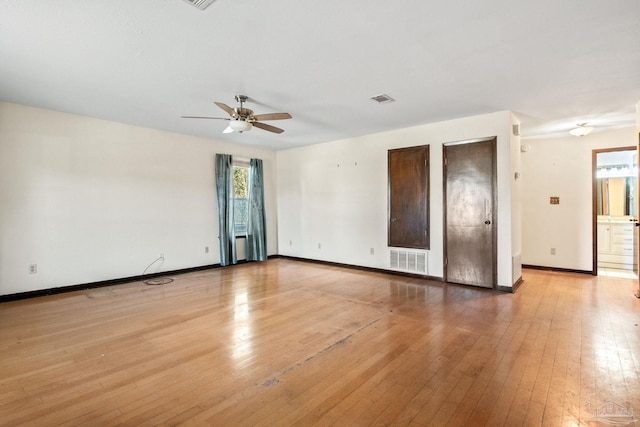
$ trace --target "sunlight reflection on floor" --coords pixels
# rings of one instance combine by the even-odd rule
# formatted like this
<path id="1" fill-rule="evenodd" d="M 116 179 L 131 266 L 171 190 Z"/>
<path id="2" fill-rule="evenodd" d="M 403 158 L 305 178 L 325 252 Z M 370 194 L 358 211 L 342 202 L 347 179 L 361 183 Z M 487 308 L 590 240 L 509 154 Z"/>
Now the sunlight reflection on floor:
<path id="1" fill-rule="evenodd" d="M 630 270 L 615 269 L 609 268 L 598 268 L 598 276 L 616 277 L 621 278 L 638 279 L 638 275 L 634 271 Z"/>

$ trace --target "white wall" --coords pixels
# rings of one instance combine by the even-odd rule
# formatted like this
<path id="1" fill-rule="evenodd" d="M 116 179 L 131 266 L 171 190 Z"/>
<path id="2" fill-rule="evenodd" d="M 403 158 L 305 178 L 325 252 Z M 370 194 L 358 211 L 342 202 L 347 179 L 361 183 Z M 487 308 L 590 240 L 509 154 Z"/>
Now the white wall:
<path id="1" fill-rule="evenodd" d="M 521 162 L 521 140 L 520 136 L 510 132 L 510 170 L 509 179 L 511 183 L 510 199 L 511 213 L 510 217 L 511 225 L 511 252 L 513 259 L 512 281 L 515 283 L 522 276 L 521 272 L 522 238 L 522 186 L 521 171 L 522 167 Z M 510 122 L 511 130 L 515 126 L 520 127 L 520 122 L 512 113 L 510 116 Z"/>
<path id="2" fill-rule="evenodd" d="M 592 270 L 592 150 L 596 149 L 637 145 L 637 135 L 634 127 L 593 133 L 584 137 L 567 136 L 562 138 L 534 139 L 523 140 L 521 144 L 530 146 L 529 151 L 522 154 L 522 187 L 523 225 L 522 240 L 523 244 L 522 257 L 522 264 L 588 271 Z M 560 196 L 560 205 L 551 205 L 548 200 L 552 196 Z M 551 248 L 556 248 L 556 255 L 551 255 Z"/>
<path id="3" fill-rule="evenodd" d="M 165 271 L 219 263 L 218 234 L 214 176 L 214 157 L 217 152 L 264 159 L 268 254 L 277 254 L 275 152 L 165 132 L 12 104 L 0 103 L 0 295 L 141 275 L 146 266 L 163 253 L 166 259 L 148 272 Z M 28 274 L 29 264 L 37 264 L 38 274 Z M 204 246 L 209 246 L 210 252 L 205 255 Z M 243 134 L 241 138 L 248 139 L 251 134 Z"/>
<path id="4" fill-rule="evenodd" d="M 513 223 L 511 217 L 519 208 L 512 208 L 511 191 L 517 191 L 518 184 L 513 183 L 512 157 L 519 155 L 519 139 L 511 136 L 511 125 L 518 122 L 509 111 L 496 113 L 437 123 L 277 152 L 278 212 L 279 253 L 283 255 L 385 269 L 389 268 L 387 241 L 387 153 L 388 149 L 430 144 L 430 209 L 431 249 L 428 255 L 428 276 L 443 277 L 443 192 L 442 143 L 481 137 L 497 136 L 498 213 L 498 286 L 512 287 L 511 267 L 512 245 L 516 245 L 519 252 L 519 237 L 512 237 L 512 227 L 518 227 L 519 219 Z M 369 254 L 372 247 L 375 255 Z"/>

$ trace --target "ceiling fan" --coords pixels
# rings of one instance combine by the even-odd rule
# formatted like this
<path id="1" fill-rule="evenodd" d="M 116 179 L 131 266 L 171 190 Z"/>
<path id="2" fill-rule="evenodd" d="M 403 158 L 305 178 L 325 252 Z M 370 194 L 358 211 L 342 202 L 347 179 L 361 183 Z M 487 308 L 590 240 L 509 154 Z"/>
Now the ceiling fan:
<path id="1" fill-rule="evenodd" d="M 293 117 L 288 113 L 271 113 L 254 115 L 252 110 L 244 107 L 244 103 L 249 99 L 246 95 L 236 95 L 235 98 L 239 105 L 238 107 L 232 108 L 225 104 L 220 102 L 213 102 L 220 108 L 229 114 L 230 118 L 209 117 L 195 116 L 180 116 L 185 118 L 224 120 L 229 121 L 229 125 L 222 133 L 226 133 L 236 132 L 240 133 L 251 130 L 253 126 L 267 131 L 279 134 L 285 131 L 275 126 L 260 122 L 263 121 L 290 119 Z"/>

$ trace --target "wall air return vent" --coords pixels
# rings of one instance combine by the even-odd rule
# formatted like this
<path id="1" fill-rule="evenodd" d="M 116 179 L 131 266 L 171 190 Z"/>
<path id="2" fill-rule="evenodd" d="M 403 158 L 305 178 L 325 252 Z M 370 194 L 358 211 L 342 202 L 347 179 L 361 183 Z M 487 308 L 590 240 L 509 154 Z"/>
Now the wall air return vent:
<path id="1" fill-rule="evenodd" d="M 427 274 L 427 253 L 423 252 L 400 249 L 391 249 L 389 252 L 389 265 L 390 269 L 419 274 Z"/>
<path id="2" fill-rule="evenodd" d="M 379 103 L 387 103 L 394 102 L 395 100 L 389 96 L 385 94 L 378 94 L 380 95 L 376 95 L 370 98 L 372 100 Z"/>
<path id="3" fill-rule="evenodd" d="M 215 1 L 216 0 L 183 0 L 186 2 L 196 7 L 201 10 L 202 10 L 206 9 L 209 5 Z"/>

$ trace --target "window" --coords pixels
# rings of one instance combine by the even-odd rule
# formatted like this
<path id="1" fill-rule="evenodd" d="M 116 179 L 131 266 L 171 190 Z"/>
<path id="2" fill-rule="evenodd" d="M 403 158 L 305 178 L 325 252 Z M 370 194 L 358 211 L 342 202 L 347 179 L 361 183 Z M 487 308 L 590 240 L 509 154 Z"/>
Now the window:
<path id="1" fill-rule="evenodd" d="M 239 252 L 244 252 L 247 261 L 263 261 L 267 259 L 266 244 L 266 224 L 264 210 L 263 164 L 262 159 L 235 158 L 228 154 L 217 153 L 215 159 L 215 171 L 216 197 L 218 204 L 218 226 L 220 246 L 220 265 L 225 266 L 237 263 L 238 244 L 240 245 Z"/>
<path id="2" fill-rule="evenodd" d="M 233 168 L 234 201 L 234 224 L 236 237 L 246 236 L 247 231 L 248 211 L 248 177 L 249 167 L 244 165 L 235 165 L 234 163 Z"/>

